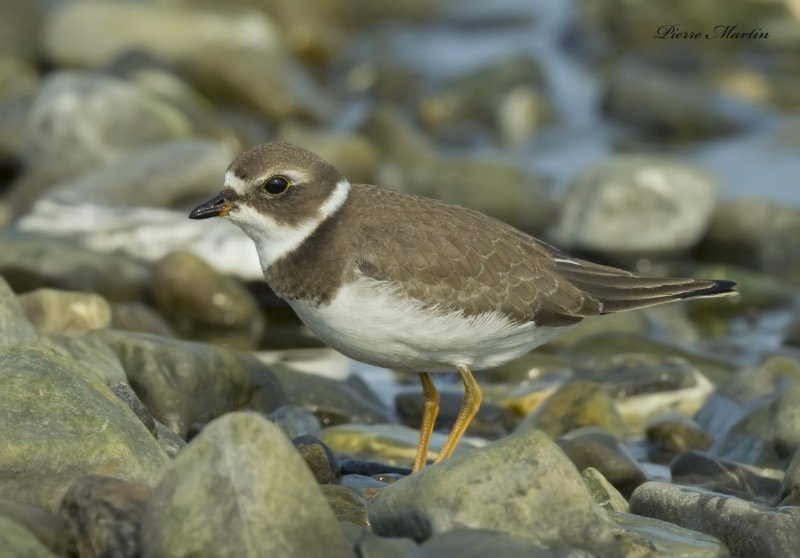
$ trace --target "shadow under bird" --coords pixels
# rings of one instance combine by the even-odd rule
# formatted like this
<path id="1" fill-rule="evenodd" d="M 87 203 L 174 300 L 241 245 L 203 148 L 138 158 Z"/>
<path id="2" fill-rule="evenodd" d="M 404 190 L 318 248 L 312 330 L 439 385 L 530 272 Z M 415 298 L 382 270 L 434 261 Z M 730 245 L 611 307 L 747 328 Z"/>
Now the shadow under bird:
<path id="1" fill-rule="evenodd" d="M 556 337 L 587 318 L 694 297 L 720 296 L 734 292 L 731 281 L 647 277 L 573 258 L 511 226 L 475 211 L 433 199 L 408 195 L 370 185 L 350 183 L 334 166 L 305 149 L 287 143 L 269 143 L 247 150 L 229 166 L 221 193 L 192 211 L 189 218 L 228 217 L 254 241 L 266 281 L 320 339 L 350 358 L 382 367 L 419 372 L 425 401 L 414 471 L 426 465 L 430 438 L 439 408 L 439 396 L 429 373 L 459 371 L 465 390 L 461 411 L 436 461 L 449 458 L 479 408 L 483 395 L 471 371 L 499 366 Z"/>

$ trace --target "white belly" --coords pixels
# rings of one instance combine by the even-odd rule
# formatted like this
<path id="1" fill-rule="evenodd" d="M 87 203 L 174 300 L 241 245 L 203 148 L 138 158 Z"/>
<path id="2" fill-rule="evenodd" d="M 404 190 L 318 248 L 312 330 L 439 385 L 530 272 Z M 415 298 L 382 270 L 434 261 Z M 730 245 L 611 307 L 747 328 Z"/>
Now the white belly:
<path id="1" fill-rule="evenodd" d="M 494 367 L 517 357 L 560 335 L 566 328 L 537 327 L 533 322 L 517 326 L 500 314 L 490 313 L 466 318 L 459 312 L 433 312 L 429 309 L 425 310 L 420 302 L 398 293 L 390 284 L 360 277 L 356 282 L 344 286 L 329 304 L 318 306 L 309 305 L 301 301 L 288 301 L 298 315 L 321 340 L 353 359 L 383 367 L 432 372 L 454 371 L 455 366 L 464 365 L 476 370 Z"/>

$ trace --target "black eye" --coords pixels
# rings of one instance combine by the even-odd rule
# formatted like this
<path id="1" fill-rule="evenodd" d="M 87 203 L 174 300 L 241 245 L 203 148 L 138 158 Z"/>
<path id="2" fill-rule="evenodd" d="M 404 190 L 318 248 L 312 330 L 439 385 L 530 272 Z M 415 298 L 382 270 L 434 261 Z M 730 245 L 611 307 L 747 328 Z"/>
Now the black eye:
<path id="1" fill-rule="evenodd" d="M 280 195 L 286 192 L 290 185 L 289 181 L 284 176 L 276 176 L 272 177 L 262 184 L 261 189 L 268 194 L 273 196 Z"/>

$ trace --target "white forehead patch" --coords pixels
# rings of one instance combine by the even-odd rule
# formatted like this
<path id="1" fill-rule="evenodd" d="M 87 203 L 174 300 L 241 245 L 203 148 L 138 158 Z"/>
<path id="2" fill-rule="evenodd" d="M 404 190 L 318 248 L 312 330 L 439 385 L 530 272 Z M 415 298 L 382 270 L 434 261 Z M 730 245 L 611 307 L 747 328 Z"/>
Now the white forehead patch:
<path id="1" fill-rule="evenodd" d="M 278 260 L 293 251 L 315 231 L 319 225 L 339 209 L 346 202 L 350 189 L 350 183 L 346 180 L 340 180 L 330 195 L 320 207 L 317 215 L 293 227 L 285 224 L 280 224 L 271 217 L 246 206 L 240 206 L 229 214 L 229 218 L 241 228 L 255 243 L 258 253 L 262 269 L 265 270 Z M 233 177 L 240 181 L 239 177 Z"/>
<path id="2" fill-rule="evenodd" d="M 229 187 L 234 190 L 237 194 L 242 195 L 245 193 L 247 185 L 244 180 L 237 176 L 230 170 L 225 173 L 224 180 L 224 186 Z"/>

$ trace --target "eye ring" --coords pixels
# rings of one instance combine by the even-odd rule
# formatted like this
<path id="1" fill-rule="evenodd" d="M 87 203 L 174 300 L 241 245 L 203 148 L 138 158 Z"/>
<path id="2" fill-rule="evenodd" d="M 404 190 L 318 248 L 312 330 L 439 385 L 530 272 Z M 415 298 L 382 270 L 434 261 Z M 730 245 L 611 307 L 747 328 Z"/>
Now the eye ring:
<path id="1" fill-rule="evenodd" d="M 261 185 L 260 189 L 270 196 L 276 197 L 285 194 L 291 185 L 290 179 L 280 175 L 276 175 L 269 178 Z"/>

